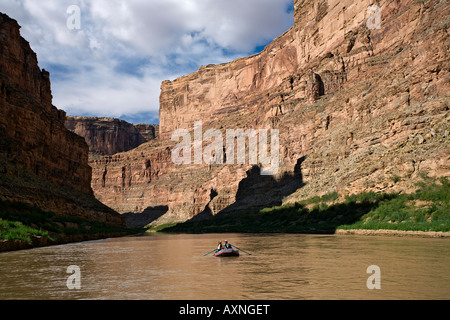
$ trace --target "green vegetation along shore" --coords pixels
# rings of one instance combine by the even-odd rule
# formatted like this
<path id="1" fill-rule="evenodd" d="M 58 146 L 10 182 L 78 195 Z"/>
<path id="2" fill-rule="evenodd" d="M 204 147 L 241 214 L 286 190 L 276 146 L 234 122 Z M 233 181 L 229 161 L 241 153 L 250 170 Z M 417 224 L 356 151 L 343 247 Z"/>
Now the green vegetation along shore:
<path id="1" fill-rule="evenodd" d="M 138 232 L 135 230 L 108 225 L 104 223 L 89 221 L 78 217 L 57 215 L 51 212 L 46 212 L 36 207 L 20 202 L 0 201 L 0 252 L 5 251 L 24 249 L 73 242 L 100 239 L 107 237 L 123 236 Z"/>
<path id="2" fill-rule="evenodd" d="M 368 231 L 378 232 L 382 230 L 405 232 L 433 232 L 450 233 L 450 184 L 447 178 L 442 178 L 437 181 L 429 183 L 420 183 L 416 192 L 409 194 L 383 193 L 366 192 L 342 197 L 336 192 L 290 204 L 244 213 L 235 213 L 224 215 L 216 215 L 212 219 L 151 227 L 149 231 L 184 233 L 298 233 L 321 234 L 346 233 L 355 234 L 369 234 Z M 0 201 L 0 252 L 73 242 L 137 234 L 143 230 L 130 229 L 111 226 L 98 222 L 94 222 L 71 216 L 60 216 L 20 202 Z"/>
<path id="3" fill-rule="evenodd" d="M 276 207 L 268 208 L 253 212 L 218 215 L 210 219 L 202 221 L 190 221 L 175 225 L 159 226 L 157 231 L 170 232 L 189 232 L 194 233 L 231 232 L 248 233 L 269 232 L 292 233 L 334 233 L 338 230 L 388 230 L 434 232 L 450 232 L 450 193 L 449 182 L 447 178 L 442 178 L 438 181 L 418 183 L 416 192 L 409 194 L 383 193 L 366 192 L 342 197 L 336 192 L 294 203 Z"/>

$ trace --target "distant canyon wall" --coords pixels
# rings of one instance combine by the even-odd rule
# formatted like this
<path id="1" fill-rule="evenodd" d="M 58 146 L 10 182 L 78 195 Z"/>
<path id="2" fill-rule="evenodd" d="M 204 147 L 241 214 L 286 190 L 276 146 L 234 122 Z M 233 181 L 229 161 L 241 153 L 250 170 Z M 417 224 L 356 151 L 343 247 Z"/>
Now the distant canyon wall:
<path id="1" fill-rule="evenodd" d="M 146 124 L 142 124 L 134 125 L 122 120 L 111 118 L 87 117 L 66 117 L 65 126 L 71 131 L 84 138 L 89 147 L 89 151 L 93 154 L 98 155 L 110 155 L 131 150 L 146 142 L 157 138 L 159 131 L 158 126 Z"/>
<path id="2" fill-rule="evenodd" d="M 390 1 L 328 1 L 296 0 L 294 15 L 295 25 L 267 46 L 261 53 L 224 64 L 203 66 L 196 72 L 174 80 L 163 82 L 161 87 L 159 140 L 146 143 L 133 150 L 93 161 L 93 190 L 100 200 L 120 212 L 141 212 L 167 206 L 158 223 L 206 218 L 221 212 L 251 210 L 298 200 L 335 191 L 346 194 L 364 191 L 387 192 L 412 192 L 420 179 L 449 176 L 449 119 L 450 65 L 448 53 L 450 48 L 449 31 L 450 3 L 443 1 L 394 0 Z M 194 121 L 202 121 L 205 129 L 212 128 L 221 130 L 241 128 L 279 129 L 281 167 L 278 177 L 262 177 L 249 165 L 174 165 L 170 156 L 175 143 L 170 140 L 172 133 L 179 128 L 193 130 Z M 373 12 L 367 10 L 374 3 L 380 8 L 380 29 L 369 28 L 367 23 Z"/>

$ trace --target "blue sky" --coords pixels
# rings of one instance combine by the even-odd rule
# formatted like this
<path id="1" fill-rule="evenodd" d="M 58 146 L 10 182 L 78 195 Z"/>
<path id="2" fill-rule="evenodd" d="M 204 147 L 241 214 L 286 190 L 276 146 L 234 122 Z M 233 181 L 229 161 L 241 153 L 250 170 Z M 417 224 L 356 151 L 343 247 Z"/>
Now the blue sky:
<path id="1" fill-rule="evenodd" d="M 223 63 L 261 51 L 266 45 L 293 25 L 292 0 L 38 0 L 0 0 L 0 11 L 7 14 L 21 25 L 21 33 L 37 54 L 40 66 L 51 73 L 53 104 L 73 116 L 102 116 L 119 118 L 135 123 L 158 123 L 160 85 L 163 80 L 171 80 L 195 71 L 202 65 Z M 80 7 L 80 29 L 70 30 L 66 25 L 72 14 L 66 10 L 72 5 Z"/>

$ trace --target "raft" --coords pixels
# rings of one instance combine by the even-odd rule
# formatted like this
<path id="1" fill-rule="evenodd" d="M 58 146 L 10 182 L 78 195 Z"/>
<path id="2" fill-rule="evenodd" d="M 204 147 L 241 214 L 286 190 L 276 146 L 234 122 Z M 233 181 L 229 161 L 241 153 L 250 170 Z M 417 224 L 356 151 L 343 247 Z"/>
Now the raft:
<path id="1" fill-rule="evenodd" d="M 216 251 L 215 254 L 216 257 L 235 257 L 239 256 L 239 250 L 234 249 L 230 248 L 231 249 L 224 249 Z"/>

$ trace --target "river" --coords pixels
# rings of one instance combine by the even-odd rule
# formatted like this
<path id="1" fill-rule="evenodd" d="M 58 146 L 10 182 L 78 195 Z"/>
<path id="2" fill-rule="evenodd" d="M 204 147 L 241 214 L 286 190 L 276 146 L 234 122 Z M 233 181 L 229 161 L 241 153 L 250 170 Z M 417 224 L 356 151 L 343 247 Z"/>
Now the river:
<path id="1" fill-rule="evenodd" d="M 14 252 L 0 253 L 0 299 L 50 299 L 167 300 L 258 300 L 401 299 L 450 299 L 450 239 L 438 239 L 402 237 L 317 235 L 269 234 L 228 234 L 166 235 L 155 235 L 118 238 L 48 247 Z M 240 257 L 217 258 L 212 255 L 203 256 L 214 249 L 218 241 L 225 239 L 248 253 L 241 251 Z M 368 266 L 377 266 L 378 270 L 368 273 Z M 78 270 L 68 272 L 68 266 L 77 266 Z M 379 288 L 369 289 L 370 284 L 379 284 Z M 73 284 L 79 284 L 79 288 L 68 289 Z"/>

